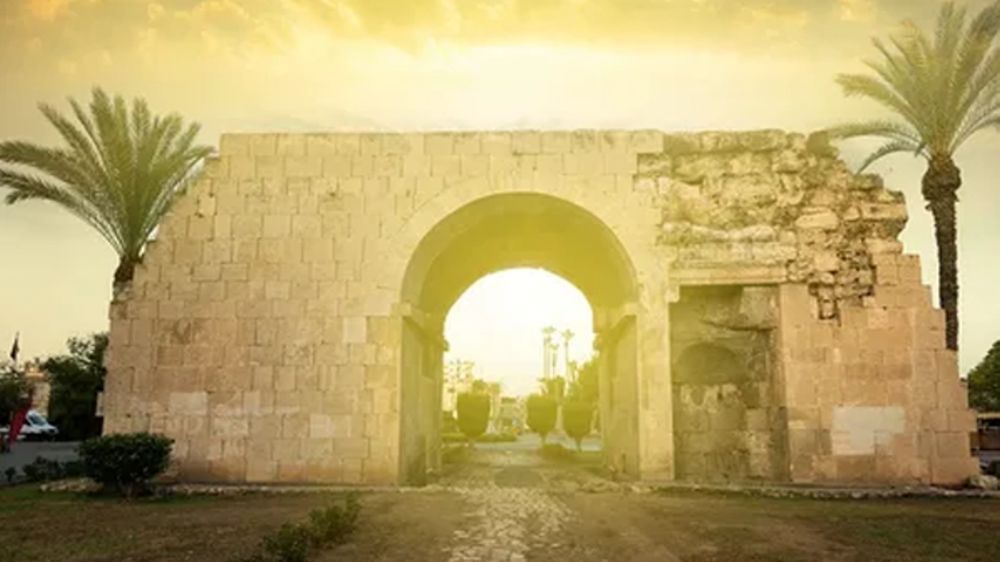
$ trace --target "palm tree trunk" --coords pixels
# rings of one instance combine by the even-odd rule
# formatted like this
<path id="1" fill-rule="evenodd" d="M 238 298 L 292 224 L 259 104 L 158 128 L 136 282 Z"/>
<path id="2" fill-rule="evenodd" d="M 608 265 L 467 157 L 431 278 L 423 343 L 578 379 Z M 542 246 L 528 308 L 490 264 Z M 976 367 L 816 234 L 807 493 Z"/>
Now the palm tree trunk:
<path id="1" fill-rule="evenodd" d="M 957 218 L 956 214 L 957 192 L 961 184 L 961 174 L 950 156 L 935 156 L 930 159 L 928 168 L 922 180 L 922 192 L 934 220 L 935 233 L 938 255 L 938 267 L 940 307 L 944 310 L 946 322 L 946 344 L 949 349 L 957 350 L 959 329 L 958 320 L 958 287 L 957 264 L 958 260 L 957 247 Z"/>
<path id="2" fill-rule="evenodd" d="M 113 287 L 113 294 L 117 297 L 132 281 L 137 260 L 128 257 L 122 256 L 116 269 L 114 274 Z"/>

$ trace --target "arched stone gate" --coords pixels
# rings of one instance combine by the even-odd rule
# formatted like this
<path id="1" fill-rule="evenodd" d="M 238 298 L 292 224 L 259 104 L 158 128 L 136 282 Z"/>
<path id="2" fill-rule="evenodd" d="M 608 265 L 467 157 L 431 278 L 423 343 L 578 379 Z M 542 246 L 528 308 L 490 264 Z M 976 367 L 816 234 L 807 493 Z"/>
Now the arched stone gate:
<path id="1" fill-rule="evenodd" d="M 976 469 L 967 447 L 973 424 L 957 374 L 954 353 L 944 349 L 941 313 L 933 309 L 915 257 L 902 255 L 896 236 L 907 219 L 902 199 L 873 176 L 852 176 L 821 137 L 778 132 L 667 134 L 656 131 L 505 132 L 402 134 L 225 134 L 219 154 L 164 221 L 130 289 L 113 303 L 104 431 L 156 430 L 175 438 L 175 468 L 189 481 L 418 483 L 436 458 L 442 320 L 456 297 L 480 275 L 520 264 L 547 268 L 577 284 L 593 305 L 601 355 L 601 391 L 609 465 L 642 479 L 763 479 L 802 482 L 956 482 Z M 698 352 L 724 348 L 728 366 L 718 373 Z"/>
<path id="2" fill-rule="evenodd" d="M 639 295 L 636 271 L 626 249 L 606 222 L 568 199 L 586 200 L 571 190 L 560 189 L 558 182 L 552 188 L 531 192 L 506 192 L 479 198 L 481 193 L 471 192 L 466 195 L 472 200 L 440 220 L 420 241 L 412 256 L 402 285 L 401 432 L 400 446 L 403 471 L 409 481 L 420 482 L 429 466 L 435 466 L 438 456 L 441 385 L 442 334 L 447 311 L 464 290 L 482 276 L 498 270 L 515 267 L 543 267 L 569 280 L 587 297 L 595 316 L 595 332 L 608 336 L 601 340 L 605 353 L 628 362 L 629 367 L 618 377 L 609 363 L 602 366 L 606 383 L 614 379 L 615 393 L 606 393 L 601 405 L 605 429 L 603 435 L 608 458 L 618 470 L 639 475 L 639 435 L 636 387 L 643 366 L 656 357 L 639 357 L 635 337 L 622 337 L 618 332 L 634 333 L 636 324 L 646 324 L 643 311 L 652 309 Z M 667 412 L 670 396 L 662 396 L 659 411 Z"/>

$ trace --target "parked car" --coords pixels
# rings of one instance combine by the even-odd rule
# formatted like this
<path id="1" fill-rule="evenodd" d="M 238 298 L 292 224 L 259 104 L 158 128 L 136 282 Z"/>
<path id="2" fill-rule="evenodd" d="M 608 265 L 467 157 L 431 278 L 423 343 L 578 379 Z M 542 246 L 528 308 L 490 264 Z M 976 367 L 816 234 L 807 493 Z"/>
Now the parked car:
<path id="1" fill-rule="evenodd" d="M 50 441 L 55 439 L 59 433 L 58 428 L 53 425 L 39 412 L 35 410 L 29 410 L 26 416 L 25 421 L 18 436 L 18 440 L 45 440 Z M 9 433 L 9 426 L 4 426 L 0 428 L 0 433 L 6 438 Z"/>

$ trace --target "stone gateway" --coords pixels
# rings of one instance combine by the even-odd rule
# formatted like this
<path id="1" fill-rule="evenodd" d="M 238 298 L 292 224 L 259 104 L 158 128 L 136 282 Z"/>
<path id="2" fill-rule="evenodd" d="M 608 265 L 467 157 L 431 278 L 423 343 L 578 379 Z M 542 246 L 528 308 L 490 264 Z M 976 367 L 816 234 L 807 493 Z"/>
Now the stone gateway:
<path id="1" fill-rule="evenodd" d="M 917 256 L 903 254 L 897 238 L 907 219 L 904 200 L 874 176 L 851 174 L 824 137 L 770 131 L 686 134 L 590 130 L 394 134 L 235 134 L 222 136 L 220 153 L 164 220 L 129 288 L 112 302 L 104 432 L 154 431 L 175 439 L 174 466 L 189 481 L 420 484 L 438 465 L 444 316 L 463 290 L 483 275 L 513 266 L 543 267 L 565 278 L 585 293 L 593 309 L 600 363 L 601 415 L 607 465 L 619 473 L 644 480 L 749 481 L 812 483 L 956 484 L 979 470 L 968 445 L 974 424 L 953 351 L 945 349 L 943 313 L 933 308 Z"/>

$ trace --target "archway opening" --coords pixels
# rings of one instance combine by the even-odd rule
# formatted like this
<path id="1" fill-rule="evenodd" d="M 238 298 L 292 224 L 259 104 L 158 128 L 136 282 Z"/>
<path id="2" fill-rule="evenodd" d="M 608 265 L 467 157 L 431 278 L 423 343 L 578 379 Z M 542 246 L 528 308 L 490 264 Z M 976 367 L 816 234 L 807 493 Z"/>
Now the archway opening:
<path id="1" fill-rule="evenodd" d="M 607 464 L 625 473 L 638 471 L 638 424 L 636 395 L 637 345 L 633 312 L 637 289 L 631 262 L 611 230 L 592 213 L 568 201 L 542 194 L 520 193 L 489 196 L 469 204 L 443 218 L 424 236 L 410 260 L 402 289 L 402 325 L 400 373 L 400 437 L 399 454 L 401 481 L 417 485 L 425 481 L 428 472 L 440 468 L 443 400 L 448 342 L 445 336 L 446 319 L 459 297 L 477 281 L 495 272 L 519 268 L 542 269 L 563 279 L 583 293 L 592 312 L 592 329 L 595 334 L 600 392 L 599 415 Z"/>
<path id="2" fill-rule="evenodd" d="M 573 449 L 578 445 L 572 435 L 580 433 L 589 414 L 591 433 L 580 438 L 581 455 L 591 459 L 600 449 L 598 403 L 599 392 L 594 347 L 593 312 L 584 294 L 566 280 L 543 269 L 515 268 L 492 273 L 476 281 L 455 302 L 445 320 L 444 336 L 449 345 L 445 355 L 442 406 L 442 447 L 460 446 L 466 442 L 457 415 L 458 397 L 469 392 L 489 396 L 489 411 L 483 436 L 478 437 L 481 461 L 503 454 L 533 452 L 540 448 L 540 438 L 529 425 L 527 402 L 532 395 L 548 396 L 556 407 L 554 429 L 545 435 L 547 444 Z"/>

